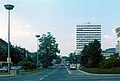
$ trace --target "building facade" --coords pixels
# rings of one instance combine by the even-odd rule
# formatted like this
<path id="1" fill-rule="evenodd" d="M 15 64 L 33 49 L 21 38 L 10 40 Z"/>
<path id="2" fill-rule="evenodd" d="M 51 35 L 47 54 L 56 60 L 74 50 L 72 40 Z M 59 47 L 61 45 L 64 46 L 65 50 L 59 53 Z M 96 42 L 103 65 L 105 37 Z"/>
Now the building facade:
<path id="1" fill-rule="evenodd" d="M 76 25 L 76 49 L 77 51 L 81 51 L 84 47 L 84 45 L 90 43 L 90 42 L 95 40 L 96 39 L 101 42 L 101 25 L 96 24 L 86 23 L 87 24 Z"/>
<path id="2" fill-rule="evenodd" d="M 120 41 L 118 41 L 116 45 L 116 53 L 119 53 L 119 57 L 120 55 Z"/>

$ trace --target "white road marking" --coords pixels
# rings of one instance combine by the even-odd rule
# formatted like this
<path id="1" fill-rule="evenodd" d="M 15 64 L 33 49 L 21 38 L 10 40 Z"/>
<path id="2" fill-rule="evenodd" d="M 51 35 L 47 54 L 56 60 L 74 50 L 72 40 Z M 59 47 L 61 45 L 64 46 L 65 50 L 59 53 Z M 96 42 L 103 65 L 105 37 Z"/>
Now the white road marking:
<path id="1" fill-rule="evenodd" d="M 65 66 L 67 70 L 69 74 L 73 74 L 72 73 L 69 69 L 68 71 L 68 68 Z"/>
<path id="2" fill-rule="evenodd" d="M 48 73 L 50 74 L 43 76 L 45 77 L 40 78 L 40 81 L 44 79 L 52 74 L 58 70 L 53 70 L 55 71 Z"/>

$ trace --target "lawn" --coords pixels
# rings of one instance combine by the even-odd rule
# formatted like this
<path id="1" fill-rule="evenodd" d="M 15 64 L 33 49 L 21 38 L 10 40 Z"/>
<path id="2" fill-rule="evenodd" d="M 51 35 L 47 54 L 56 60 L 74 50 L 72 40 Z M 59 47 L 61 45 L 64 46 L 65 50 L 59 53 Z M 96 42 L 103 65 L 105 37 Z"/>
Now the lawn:
<path id="1" fill-rule="evenodd" d="M 7 72 L 0 72 L 0 75 L 7 75 L 9 73 Z"/>
<path id="2" fill-rule="evenodd" d="M 116 68 L 105 69 L 97 68 L 83 68 L 80 70 L 82 70 L 89 73 L 98 74 L 120 74 L 120 67 L 116 67 Z"/>
<path id="3" fill-rule="evenodd" d="M 20 70 L 18 74 L 21 75 L 30 74 L 40 72 L 45 70 L 47 69 L 41 68 L 40 69 L 34 70 L 30 70 L 26 71 L 24 70 Z M 7 72 L 0 72 L 0 75 L 7 75 L 9 73 Z"/>

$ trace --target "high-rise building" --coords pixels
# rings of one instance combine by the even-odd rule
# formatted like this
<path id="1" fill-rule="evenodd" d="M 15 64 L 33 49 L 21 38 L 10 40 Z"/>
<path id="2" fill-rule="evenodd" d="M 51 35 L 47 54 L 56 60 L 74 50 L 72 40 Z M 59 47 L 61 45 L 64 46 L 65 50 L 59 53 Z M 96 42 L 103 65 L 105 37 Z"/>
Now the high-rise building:
<path id="1" fill-rule="evenodd" d="M 90 42 L 95 40 L 96 39 L 101 42 L 101 25 L 97 24 L 92 24 L 89 22 L 84 24 L 78 25 L 76 25 L 76 49 L 77 51 L 81 51 L 84 47 L 84 45 L 90 43 Z"/>
<path id="2" fill-rule="evenodd" d="M 120 41 L 118 41 L 116 45 L 116 53 L 118 53 L 120 57 Z"/>

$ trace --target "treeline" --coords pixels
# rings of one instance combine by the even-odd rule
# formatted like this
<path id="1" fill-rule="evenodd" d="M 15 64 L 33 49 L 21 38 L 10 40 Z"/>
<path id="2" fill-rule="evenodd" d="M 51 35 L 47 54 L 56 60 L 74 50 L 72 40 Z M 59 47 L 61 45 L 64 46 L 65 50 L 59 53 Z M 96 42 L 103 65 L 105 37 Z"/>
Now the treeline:
<path id="1" fill-rule="evenodd" d="M 75 55 L 75 53 L 70 53 L 68 59 L 67 60 L 71 62 L 69 63 L 77 63 L 81 65 L 79 66 L 90 68 L 104 68 L 102 69 L 107 68 L 109 68 L 120 67 L 120 57 L 118 53 L 116 53 L 112 55 L 111 55 L 109 59 L 107 59 L 101 54 L 102 50 L 101 47 L 101 43 L 97 40 L 95 40 L 91 42 L 86 45 L 85 45 L 83 49 L 79 55 Z"/>
<path id="2" fill-rule="evenodd" d="M 14 64 L 15 65 L 16 65 L 24 59 L 26 58 L 26 53 L 28 55 L 31 53 L 29 52 L 24 48 L 22 48 L 18 46 L 10 45 L 10 54 L 11 60 Z M 3 40 L 0 38 L 0 61 L 7 61 L 8 53 L 8 43 Z"/>

